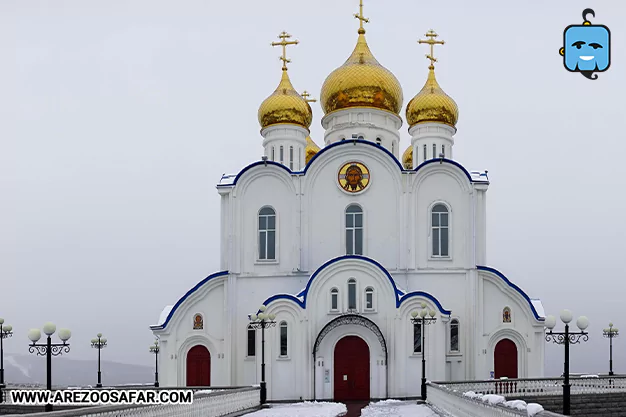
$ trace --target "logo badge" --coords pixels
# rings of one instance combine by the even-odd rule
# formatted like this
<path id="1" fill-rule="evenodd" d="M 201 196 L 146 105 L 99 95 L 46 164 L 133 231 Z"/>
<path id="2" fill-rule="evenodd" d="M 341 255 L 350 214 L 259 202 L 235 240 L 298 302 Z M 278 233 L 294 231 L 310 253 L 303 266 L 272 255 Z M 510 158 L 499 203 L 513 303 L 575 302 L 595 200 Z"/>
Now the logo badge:
<path id="1" fill-rule="evenodd" d="M 570 25 L 564 31 L 564 36 L 563 47 L 560 48 L 559 53 L 564 59 L 564 65 L 567 70 L 571 72 L 579 72 L 588 79 L 595 80 L 599 76 L 594 72 L 604 72 L 610 67 L 610 30 L 605 25 L 595 25 L 587 20 L 587 15 L 591 14 L 595 18 L 595 12 L 591 9 L 585 9 L 582 14 L 584 22 L 580 25 Z"/>
<path id="2" fill-rule="evenodd" d="M 359 162 L 348 162 L 341 167 L 338 174 L 338 182 L 342 189 L 351 193 L 357 193 L 364 190 L 369 185 L 370 179 L 370 174 L 368 168 L 363 164 Z"/>

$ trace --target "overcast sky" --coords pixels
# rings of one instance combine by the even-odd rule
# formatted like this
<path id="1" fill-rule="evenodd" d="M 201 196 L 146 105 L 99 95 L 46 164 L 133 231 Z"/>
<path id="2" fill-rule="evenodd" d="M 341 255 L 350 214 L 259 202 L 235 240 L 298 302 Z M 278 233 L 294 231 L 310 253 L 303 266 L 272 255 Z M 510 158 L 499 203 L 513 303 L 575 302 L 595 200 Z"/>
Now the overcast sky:
<path id="1" fill-rule="evenodd" d="M 263 153 L 257 118 L 258 105 L 275 89 L 280 77 L 279 49 L 268 46 L 285 29 L 302 43 L 289 49 L 291 78 L 296 90 L 309 90 L 316 99 L 326 76 L 349 56 L 356 42 L 358 0 L 264 1 L 161 0 L 51 1 L 1 0 L 0 5 L 0 285 L 0 315 L 14 326 L 16 335 L 5 344 L 7 351 L 27 353 L 27 330 L 50 320 L 73 331 L 71 358 L 96 357 L 88 342 L 99 331 L 109 338 L 106 359 L 151 365 L 149 325 L 156 322 L 161 310 L 219 267 L 219 199 L 215 185 L 223 173 L 236 173 Z M 422 88 L 427 73 L 426 46 L 416 44 L 431 27 L 447 44 L 436 49 L 438 82 L 461 108 L 453 157 L 471 170 L 488 170 L 491 184 L 488 194 L 488 261 L 533 297 L 541 298 L 549 315 L 566 308 L 590 318 L 591 341 L 572 348 L 572 372 L 608 371 L 608 343 L 600 332 L 611 320 L 626 333 L 625 179 L 626 5 L 623 1 L 442 1 L 365 0 L 367 39 L 376 58 L 396 75 L 404 90 L 404 105 Z M 613 46 L 611 68 L 593 81 L 565 70 L 559 51 L 565 26 L 582 23 L 582 11 L 589 6 L 597 12 L 592 22 L 610 27 Z M 547 374 L 562 373 L 562 348 L 550 345 L 547 350 Z M 626 372 L 626 340 L 615 340 L 615 371 Z M 321 107 L 314 102 L 313 140 L 322 145 Z M 406 123 L 402 128 L 402 151 L 410 144 Z"/>

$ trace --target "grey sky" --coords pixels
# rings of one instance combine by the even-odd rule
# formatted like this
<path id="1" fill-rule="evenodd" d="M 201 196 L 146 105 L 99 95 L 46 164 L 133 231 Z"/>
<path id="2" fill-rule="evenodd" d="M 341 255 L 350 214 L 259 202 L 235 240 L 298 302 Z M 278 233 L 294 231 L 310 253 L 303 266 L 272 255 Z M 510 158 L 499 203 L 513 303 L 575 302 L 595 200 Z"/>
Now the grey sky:
<path id="1" fill-rule="evenodd" d="M 358 0 L 277 1 L 165 1 L 161 0 L 53 1 L 3 0 L 0 4 L 0 230 L 0 315 L 14 326 L 16 334 L 7 344 L 7 351 L 26 353 L 27 331 L 50 320 L 73 331 L 72 358 L 94 357 L 88 342 L 99 331 L 109 338 L 108 359 L 149 365 L 154 362 L 147 349 L 153 338 L 148 326 L 156 321 L 161 310 L 219 267 L 219 198 L 214 187 L 223 173 L 234 173 L 263 154 L 257 118 L 258 105 L 275 89 L 280 77 L 279 49 L 268 46 L 283 29 L 302 42 L 289 50 L 291 78 L 297 90 L 309 90 L 316 99 L 326 76 L 349 56 L 356 42 L 358 22 L 351 15 L 358 10 Z M 488 261 L 532 296 L 541 298 L 548 314 L 570 307 L 575 316 L 588 315 L 592 341 L 572 349 L 572 372 L 607 371 L 608 343 L 600 334 L 611 320 L 626 333 L 624 236 L 626 232 L 624 101 L 625 97 L 626 3 L 572 0 L 511 2 L 365 0 L 367 38 L 375 57 L 401 80 L 406 103 L 421 89 L 427 74 L 426 46 L 416 44 L 433 27 L 447 43 L 436 49 L 438 81 L 461 108 L 454 157 L 469 169 L 487 169 L 492 183 L 488 195 Z M 582 23 L 581 11 L 589 6 L 596 11 L 594 22 L 611 28 L 613 48 L 611 68 L 594 82 L 565 70 L 558 52 L 565 26 Z M 548 346 L 547 373 L 558 374 L 562 367 L 562 348 Z M 626 340 L 616 339 L 615 371 L 626 372 Z M 320 104 L 315 102 L 312 138 L 321 146 L 323 136 Z M 410 144 L 404 124 L 402 150 Z"/>

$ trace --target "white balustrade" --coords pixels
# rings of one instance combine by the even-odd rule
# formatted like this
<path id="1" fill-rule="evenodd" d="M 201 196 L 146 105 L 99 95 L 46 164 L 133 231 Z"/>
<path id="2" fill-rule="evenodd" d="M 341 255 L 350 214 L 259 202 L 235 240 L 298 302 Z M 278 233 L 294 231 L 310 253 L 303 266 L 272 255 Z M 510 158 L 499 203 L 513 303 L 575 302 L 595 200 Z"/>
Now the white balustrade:
<path id="1" fill-rule="evenodd" d="M 462 396 L 462 392 L 454 392 L 452 389 L 430 383 L 427 388 L 427 392 L 428 402 L 437 409 L 445 412 L 456 417 L 523 417 L 527 417 L 528 413 L 498 405 L 491 405 L 485 402 L 468 398 Z"/>

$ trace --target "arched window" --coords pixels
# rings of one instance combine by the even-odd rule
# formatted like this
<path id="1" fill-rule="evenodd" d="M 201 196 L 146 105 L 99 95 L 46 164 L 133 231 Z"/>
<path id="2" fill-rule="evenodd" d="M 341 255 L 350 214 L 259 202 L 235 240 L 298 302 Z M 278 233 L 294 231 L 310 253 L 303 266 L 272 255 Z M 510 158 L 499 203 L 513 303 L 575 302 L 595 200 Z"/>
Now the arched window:
<path id="1" fill-rule="evenodd" d="M 294 164 L 294 150 L 293 146 L 290 146 L 289 151 L 289 166 L 290 170 L 293 170 Z"/>
<path id="2" fill-rule="evenodd" d="M 369 287 L 365 289 L 365 310 L 374 310 L 374 292 L 373 288 Z"/>
<path id="3" fill-rule="evenodd" d="M 359 135 L 357 139 L 360 140 L 364 140 L 364 136 L 360 135 L 360 137 Z"/>
<path id="4" fill-rule="evenodd" d="M 286 322 L 282 321 L 280 324 L 280 356 L 283 357 L 287 357 L 288 355 L 288 327 Z"/>
<path id="5" fill-rule="evenodd" d="M 432 209 L 432 255 L 434 257 L 449 257 L 449 215 L 447 207 L 442 204 L 436 204 Z"/>
<path id="6" fill-rule="evenodd" d="M 427 159 L 427 146 L 425 143 L 423 146 L 423 160 L 426 161 Z"/>
<path id="7" fill-rule="evenodd" d="M 450 323 L 450 351 L 453 352 L 459 352 L 459 321 L 456 319 L 452 319 Z"/>
<path id="8" fill-rule="evenodd" d="M 279 148 L 279 155 L 280 161 L 279 161 L 282 165 L 284 162 L 284 149 L 282 145 Z"/>
<path id="9" fill-rule="evenodd" d="M 351 310 L 356 310 L 357 306 L 356 295 L 356 280 L 352 278 L 353 279 L 349 279 L 348 284 L 348 309 Z"/>
<path id="10" fill-rule="evenodd" d="M 363 255 L 363 213 L 361 208 L 357 205 L 354 204 L 347 207 L 345 214 L 346 218 L 346 254 L 351 255 Z"/>
<path id="11" fill-rule="evenodd" d="M 421 353 L 422 351 L 422 334 L 421 330 L 422 330 L 421 324 L 414 323 L 413 326 L 413 352 L 414 354 Z"/>
<path id="12" fill-rule="evenodd" d="M 338 311 L 339 309 L 339 292 L 337 288 L 333 288 L 330 293 L 331 298 L 330 302 L 331 306 L 330 310 L 333 311 Z"/>
<path id="13" fill-rule="evenodd" d="M 393 141 L 392 144 L 392 150 L 391 148 L 392 154 L 395 154 L 395 141 Z"/>
<path id="14" fill-rule="evenodd" d="M 511 323 L 511 311 L 509 307 L 505 307 L 503 310 L 503 317 L 502 319 L 503 323 Z"/>
<path id="15" fill-rule="evenodd" d="M 271 160 L 274 161 L 275 161 L 275 148 L 276 147 L 272 146 L 271 151 Z"/>
<path id="16" fill-rule="evenodd" d="M 437 158 L 436 145 L 437 144 L 433 144 L 432 147 L 433 152 L 431 153 L 433 154 L 432 157 L 433 159 Z"/>
<path id="17" fill-rule="evenodd" d="M 276 260 L 276 215 L 274 210 L 269 207 L 264 207 L 259 212 L 258 219 L 259 241 L 259 260 Z"/>
<path id="18" fill-rule="evenodd" d="M 376 141 L 377 145 L 380 145 L 378 146 L 382 145 L 382 139 L 380 138 L 376 138 Z"/>
<path id="19" fill-rule="evenodd" d="M 256 331 L 250 324 L 247 329 L 247 356 L 250 357 L 254 357 L 255 355 L 256 343 Z"/>
<path id="20" fill-rule="evenodd" d="M 444 158 L 445 156 L 445 145 L 442 145 L 441 148 L 441 153 Z"/>

